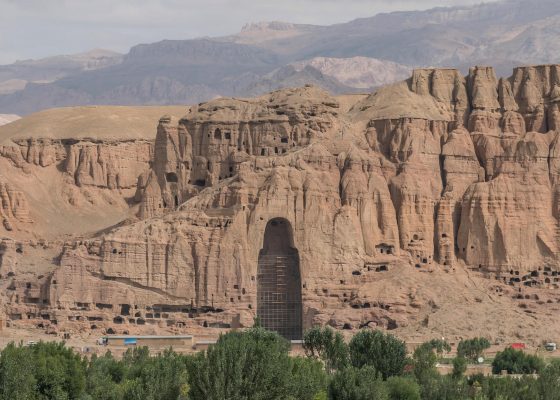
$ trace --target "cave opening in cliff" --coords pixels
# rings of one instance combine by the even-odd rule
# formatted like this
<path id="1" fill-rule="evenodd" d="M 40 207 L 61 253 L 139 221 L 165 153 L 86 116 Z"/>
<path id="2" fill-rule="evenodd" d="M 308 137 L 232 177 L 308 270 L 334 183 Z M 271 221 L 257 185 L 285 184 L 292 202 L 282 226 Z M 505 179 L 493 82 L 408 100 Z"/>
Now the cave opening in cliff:
<path id="1" fill-rule="evenodd" d="M 177 174 L 173 172 L 168 172 L 170 173 L 166 173 L 166 181 L 170 183 L 176 183 L 178 182 L 178 178 Z"/>
<path id="2" fill-rule="evenodd" d="M 298 250 L 294 247 L 292 227 L 287 220 L 280 218 L 274 218 L 267 223 L 264 235 L 263 247 L 260 251 L 259 255 L 257 281 L 257 315 L 262 326 L 268 330 L 275 331 L 287 339 L 292 340 L 298 340 L 302 338 L 302 305 L 301 280 Z"/>

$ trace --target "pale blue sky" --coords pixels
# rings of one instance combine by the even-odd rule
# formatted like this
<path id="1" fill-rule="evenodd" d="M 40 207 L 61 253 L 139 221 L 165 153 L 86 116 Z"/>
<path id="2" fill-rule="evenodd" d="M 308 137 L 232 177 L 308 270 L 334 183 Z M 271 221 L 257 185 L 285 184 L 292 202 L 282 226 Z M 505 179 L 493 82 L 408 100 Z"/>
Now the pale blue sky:
<path id="1" fill-rule="evenodd" d="M 102 48 L 125 52 L 133 45 L 158 41 L 164 39 L 183 39 L 205 36 L 219 36 L 238 32 L 245 23 L 276 20 L 298 23 L 319 24 L 333 24 L 388 11 L 424 9 L 439 6 L 478 4 L 482 0 L 0 0 L 0 64 L 11 63 L 18 59 L 39 58 L 52 55 L 77 53 L 96 48 Z"/>

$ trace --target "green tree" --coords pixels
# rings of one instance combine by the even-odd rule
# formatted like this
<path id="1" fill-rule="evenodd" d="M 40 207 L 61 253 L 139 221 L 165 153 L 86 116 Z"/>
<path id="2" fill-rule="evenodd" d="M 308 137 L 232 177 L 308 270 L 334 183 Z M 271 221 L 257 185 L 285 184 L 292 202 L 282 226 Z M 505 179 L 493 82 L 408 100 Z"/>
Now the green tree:
<path id="1" fill-rule="evenodd" d="M 331 373 L 336 370 L 346 367 L 348 363 L 348 347 L 344 341 L 343 336 L 328 326 L 323 328 L 319 327 L 315 327 L 307 331 L 304 336 L 303 347 L 307 356 L 321 359 L 324 362 L 327 372 Z"/>
<path id="2" fill-rule="evenodd" d="M 49 343 L 41 342 L 30 347 L 16 346 L 10 343 L 2 352 L 0 358 L 0 399 L 50 399 L 57 400 L 78 399 L 85 395 L 86 381 L 86 371 L 87 361 L 61 343 Z"/>
<path id="3" fill-rule="evenodd" d="M 123 398 L 123 389 L 121 384 L 124 378 L 125 372 L 125 367 L 123 363 L 115 359 L 109 351 L 103 356 L 99 357 L 93 356 L 90 361 L 87 372 L 87 383 L 86 385 L 88 394 L 94 399 L 99 400 L 119 400 Z"/>
<path id="4" fill-rule="evenodd" d="M 431 375 L 437 372 L 436 367 L 437 358 L 435 353 L 434 348 L 431 342 L 426 342 L 421 345 L 414 350 L 413 354 L 413 358 L 414 374 L 416 378 L 421 383 L 426 375 Z"/>
<path id="5" fill-rule="evenodd" d="M 352 338 L 349 345 L 351 362 L 354 367 L 360 368 L 366 365 L 371 365 L 382 375 L 383 379 L 387 379 L 388 377 L 402 374 L 406 361 L 406 344 L 391 334 L 386 334 L 380 331 L 362 330 Z"/>
<path id="6" fill-rule="evenodd" d="M 51 342 L 49 343 L 41 342 L 29 348 L 33 354 L 35 379 L 40 398 L 61 400 L 70 399 L 78 399 L 85 392 L 86 382 L 86 374 L 87 360 L 83 359 L 71 349 L 65 347 L 64 343 L 59 343 Z"/>
<path id="7" fill-rule="evenodd" d="M 451 345 L 446 341 L 442 339 L 433 339 L 428 342 L 432 349 L 440 356 L 445 352 L 450 352 L 451 350 Z"/>
<path id="8" fill-rule="evenodd" d="M 291 360 L 291 378 L 288 385 L 288 391 L 289 395 L 296 399 L 307 400 L 311 400 L 322 393 L 325 393 L 327 388 L 327 375 L 321 362 L 312 358 L 294 357 Z"/>
<path id="9" fill-rule="evenodd" d="M 149 348 L 145 346 L 140 347 L 135 347 L 127 349 L 123 356 L 122 361 L 124 367 L 125 367 L 128 377 L 133 376 L 137 376 L 140 372 L 144 365 L 147 363 L 150 358 Z"/>
<path id="10" fill-rule="evenodd" d="M 336 372 L 329 383 L 328 396 L 329 400 L 389 400 L 388 391 L 385 385 L 376 372 L 374 367 L 370 366 L 365 366 L 361 368 L 350 367 Z"/>
<path id="11" fill-rule="evenodd" d="M 390 400 L 420 400 L 420 388 L 418 384 L 413 380 L 409 378 L 403 377 L 390 377 L 387 381 L 387 387 Z"/>
<path id="12" fill-rule="evenodd" d="M 539 391 L 538 381 L 531 377 L 524 377 L 520 379 L 513 379 L 509 377 L 490 377 L 483 380 L 483 388 L 482 392 L 488 399 L 513 400 L 542 400 Z"/>
<path id="13" fill-rule="evenodd" d="M 464 400 L 471 399 L 471 391 L 465 379 L 454 379 L 448 375 L 443 376 L 437 373 L 425 378 L 421 385 L 421 398 L 427 400 Z"/>
<path id="14" fill-rule="evenodd" d="M 260 328 L 254 328 L 244 332 L 230 332 L 221 336 L 215 345 L 191 358 L 188 363 L 189 379 L 191 387 L 190 396 L 192 400 L 209 400 L 240 399 L 266 400 L 285 399 L 288 395 L 292 369 L 291 361 L 288 355 L 289 343 L 278 335 Z"/>
<path id="15" fill-rule="evenodd" d="M 554 361 L 545 367 L 542 359 L 510 348 L 498 353 L 493 365 L 495 373 L 502 370 L 523 374 L 538 372 L 539 378 L 527 375 L 520 378 L 475 376 L 463 378 L 466 361 L 462 356 L 454 359 L 454 373 L 449 376 L 441 376 L 434 367 L 438 345 L 431 341 L 419 346 L 413 353 L 414 375 L 397 376 L 405 360 L 399 340 L 380 332 L 364 331 L 355 336 L 350 347 L 350 357 L 355 366 L 338 368 L 329 378 L 320 355 L 324 349 L 316 343 L 333 344 L 334 335 L 309 345 L 310 357 L 292 357 L 288 355 L 289 343 L 276 334 L 260 328 L 254 328 L 244 332 L 232 332 L 220 337 L 218 343 L 207 351 L 193 356 L 181 356 L 170 349 L 151 357 L 147 348 L 136 348 L 128 350 L 120 361 L 108 353 L 100 357 L 93 356 L 89 362 L 61 343 L 41 343 L 31 347 L 8 345 L 0 354 L 0 400 L 197 400 L 201 399 L 264 400 L 367 400 L 371 399 L 392 400 L 560 400 L 560 361 Z M 384 382 L 382 370 L 388 376 Z"/>
<path id="16" fill-rule="evenodd" d="M 466 358 L 472 361 L 476 361 L 480 357 L 483 355 L 484 351 L 490 347 L 490 342 L 485 338 L 480 337 L 471 339 L 463 340 L 459 343 L 457 350 L 457 356 Z"/>
<path id="17" fill-rule="evenodd" d="M 321 391 L 314 396 L 312 400 L 328 400 L 328 395 L 326 391 Z"/>
<path id="18" fill-rule="evenodd" d="M 37 384 L 34 374 L 35 367 L 33 354 L 30 348 L 21 346 L 17 346 L 11 343 L 1 352 L 0 359 L 0 399 L 5 400 L 33 400 L 38 399 Z"/>
<path id="19" fill-rule="evenodd" d="M 542 400 L 560 400 L 560 360 L 554 360 L 542 370 L 539 377 L 538 382 L 540 388 L 540 392 Z"/>
<path id="20" fill-rule="evenodd" d="M 462 377 L 466 371 L 467 367 L 467 360 L 463 357 L 455 357 L 453 360 L 453 367 L 452 376 L 457 379 Z"/>
<path id="21" fill-rule="evenodd" d="M 154 357 L 149 357 L 145 358 L 143 354 L 138 354 L 142 361 L 129 370 L 126 376 L 127 382 L 124 391 L 124 400 L 177 400 L 182 393 L 189 388 L 187 376 L 187 371 L 186 364 L 181 356 L 169 349 Z"/>
<path id="22" fill-rule="evenodd" d="M 539 373 L 544 367 L 544 361 L 537 356 L 524 353 L 523 351 L 508 348 L 503 351 L 497 353 L 495 358 L 492 363 L 492 369 L 494 374 L 498 374 L 505 369 L 510 374 L 526 374 Z"/>

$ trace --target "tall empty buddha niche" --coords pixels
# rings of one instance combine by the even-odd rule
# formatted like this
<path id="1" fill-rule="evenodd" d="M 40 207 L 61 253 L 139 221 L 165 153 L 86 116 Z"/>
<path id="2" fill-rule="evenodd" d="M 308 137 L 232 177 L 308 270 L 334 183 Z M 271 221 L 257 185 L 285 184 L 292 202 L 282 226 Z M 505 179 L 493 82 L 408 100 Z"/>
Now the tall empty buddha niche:
<path id="1" fill-rule="evenodd" d="M 287 339 L 292 340 L 302 339 L 302 308 L 301 281 L 299 265 L 299 254 L 293 243 L 292 228 L 287 219 L 275 218 L 268 222 L 265 231 L 263 246 L 259 254 L 257 281 L 257 315 L 262 326 L 268 330 L 275 331 Z"/>

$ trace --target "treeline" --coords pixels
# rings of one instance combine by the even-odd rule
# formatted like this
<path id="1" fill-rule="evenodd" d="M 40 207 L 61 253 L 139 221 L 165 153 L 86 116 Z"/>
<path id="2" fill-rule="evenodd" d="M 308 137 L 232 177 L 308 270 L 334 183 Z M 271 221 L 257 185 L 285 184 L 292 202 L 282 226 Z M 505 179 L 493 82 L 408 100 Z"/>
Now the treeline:
<path id="1" fill-rule="evenodd" d="M 422 344 L 408 358 L 405 343 L 393 336 L 380 331 L 362 330 L 347 344 L 339 333 L 329 328 L 314 328 L 306 333 L 304 343 L 305 356 L 289 356 L 289 343 L 278 335 L 260 328 L 253 328 L 243 332 L 232 332 L 221 336 L 216 344 L 206 351 L 191 355 L 181 355 L 169 350 L 151 357 L 147 348 L 130 348 L 120 360 L 110 354 L 86 359 L 60 343 L 41 343 L 31 346 L 9 344 L 0 354 L 0 399 L 5 400 L 210 400 L 438 400 L 486 399 L 499 400 L 560 400 L 560 362 L 545 364 L 542 359 L 509 348 L 494 358 L 493 367 L 496 372 L 506 370 L 511 373 L 534 374 L 516 378 L 504 377 L 464 376 L 467 363 L 478 358 L 490 344 L 484 339 L 473 339 L 459 343 L 457 356 L 453 361 L 453 373 L 441 376 L 436 369 L 437 359 L 451 349 L 446 342 L 435 340 Z"/>

